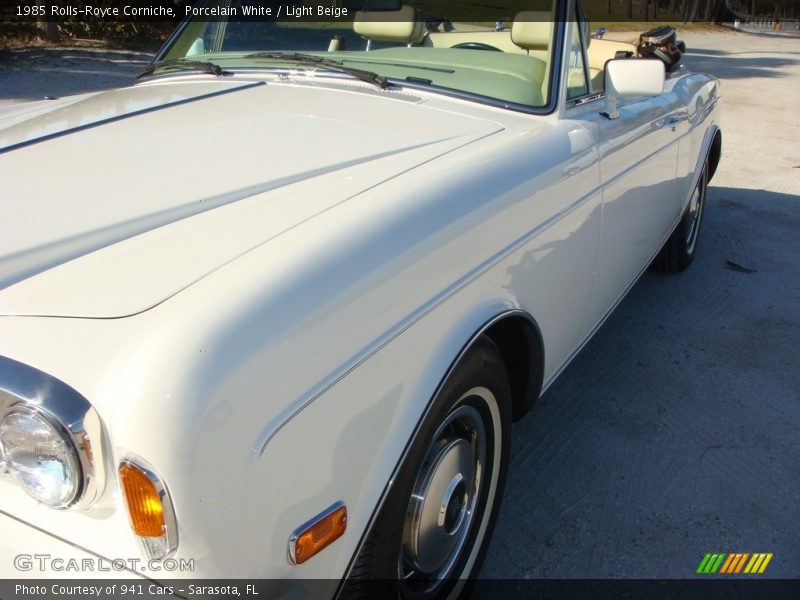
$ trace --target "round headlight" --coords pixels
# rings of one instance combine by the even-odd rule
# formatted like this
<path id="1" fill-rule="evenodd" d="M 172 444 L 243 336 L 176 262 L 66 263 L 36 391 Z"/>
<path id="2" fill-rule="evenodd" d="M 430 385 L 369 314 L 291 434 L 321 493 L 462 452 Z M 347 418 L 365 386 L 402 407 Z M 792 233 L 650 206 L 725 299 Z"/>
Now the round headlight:
<path id="1" fill-rule="evenodd" d="M 80 462 L 76 447 L 63 427 L 60 427 L 43 413 L 27 410 L 19 410 L 8 413 L 0 424 L 0 443 L 9 473 L 17 477 L 27 492 L 37 500 L 51 507 L 66 507 L 76 498 L 80 490 L 82 478 Z"/>

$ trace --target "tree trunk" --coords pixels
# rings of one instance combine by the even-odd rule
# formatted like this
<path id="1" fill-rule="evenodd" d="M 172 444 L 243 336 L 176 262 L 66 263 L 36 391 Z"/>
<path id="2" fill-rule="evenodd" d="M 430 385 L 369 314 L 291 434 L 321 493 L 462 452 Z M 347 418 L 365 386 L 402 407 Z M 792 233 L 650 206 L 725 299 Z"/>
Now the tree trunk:
<path id="1" fill-rule="evenodd" d="M 691 11 L 689 15 L 688 22 L 694 22 L 697 17 L 700 4 L 700 0 L 693 0 L 691 6 Z"/>
<path id="2" fill-rule="evenodd" d="M 719 22 L 721 16 L 723 12 L 723 8 L 724 0 L 715 0 L 712 4 L 712 11 L 710 15 L 710 20 L 714 22 Z"/>
<path id="3" fill-rule="evenodd" d="M 627 18 L 632 20 L 633 18 L 633 0 L 628 0 L 627 7 Z"/>
<path id="4" fill-rule="evenodd" d="M 56 23 L 52 21 L 48 21 L 41 19 L 37 19 L 36 23 L 36 27 L 40 32 L 40 36 L 44 39 L 48 41 L 55 41 L 58 36 L 58 31 Z"/>
<path id="5" fill-rule="evenodd" d="M 703 17 L 706 22 L 712 22 L 712 5 L 714 4 L 714 0 L 706 0 L 703 12 Z"/>
<path id="6" fill-rule="evenodd" d="M 687 0 L 686 5 L 686 12 L 684 12 L 683 19 L 684 23 L 692 23 L 697 17 L 697 12 L 700 7 L 700 0 Z"/>

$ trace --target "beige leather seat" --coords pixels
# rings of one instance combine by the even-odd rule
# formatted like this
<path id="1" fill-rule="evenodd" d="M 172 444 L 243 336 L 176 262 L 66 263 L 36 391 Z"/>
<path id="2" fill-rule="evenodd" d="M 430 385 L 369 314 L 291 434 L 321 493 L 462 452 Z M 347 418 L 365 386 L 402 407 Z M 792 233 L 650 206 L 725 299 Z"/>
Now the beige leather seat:
<path id="1" fill-rule="evenodd" d="M 511 30 L 511 40 L 517 46 L 524 49 L 529 54 L 545 62 L 546 67 L 542 84 L 542 97 L 547 99 L 551 65 L 551 46 L 554 30 L 554 26 L 552 13 L 544 11 L 523 11 L 516 14 Z"/>
<path id="2" fill-rule="evenodd" d="M 373 41 L 399 43 L 409 45 L 421 43 L 425 35 L 425 28 L 420 11 L 410 6 L 404 6 L 398 11 L 393 11 L 391 20 L 387 20 L 387 11 L 356 11 L 353 27 L 356 33 L 368 40 L 367 50 Z"/>
<path id="3" fill-rule="evenodd" d="M 546 61 L 549 57 L 549 48 L 553 33 L 552 13 L 541 11 L 522 11 L 516 15 L 511 30 L 511 39 L 513 43 L 539 58 Z"/>

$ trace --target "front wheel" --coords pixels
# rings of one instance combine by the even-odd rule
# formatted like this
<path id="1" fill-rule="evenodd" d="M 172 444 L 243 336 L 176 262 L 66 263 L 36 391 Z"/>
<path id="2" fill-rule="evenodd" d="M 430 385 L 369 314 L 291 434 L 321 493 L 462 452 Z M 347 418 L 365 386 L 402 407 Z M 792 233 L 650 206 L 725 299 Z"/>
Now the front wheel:
<path id="1" fill-rule="evenodd" d="M 654 268 L 666 272 L 675 273 L 685 270 L 692 262 L 696 254 L 699 232 L 705 205 L 708 179 L 708 167 L 704 166 L 685 212 L 680 222 L 659 253 L 653 263 Z"/>
<path id="2" fill-rule="evenodd" d="M 500 504 L 510 446 L 511 398 L 505 368 L 498 349 L 491 340 L 482 337 L 466 353 L 435 399 L 412 444 L 351 572 L 346 598 L 372 597 L 429 600 L 459 597 L 479 570 Z"/>

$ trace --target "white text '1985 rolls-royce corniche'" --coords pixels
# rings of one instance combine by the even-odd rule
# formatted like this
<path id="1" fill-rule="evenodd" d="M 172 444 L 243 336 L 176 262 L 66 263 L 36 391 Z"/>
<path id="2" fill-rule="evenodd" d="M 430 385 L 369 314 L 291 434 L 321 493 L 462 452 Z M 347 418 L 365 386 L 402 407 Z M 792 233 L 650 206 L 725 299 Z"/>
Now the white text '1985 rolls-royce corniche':
<path id="1" fill-rule="evenodd" d="M 663 30 L 665 48 L 592 38 L 574 0 L 567 0 L 490 27 L 439 20 L 426 22 L 418 9 L 400 5 L 356 12 L 349 23 L 235 19 L 237 2 L 205 2 L 179 28 L 135 84 L 128 88 L 4 107 L 0 116 L 0 572 L 4 576 L 61 576 L 39 563 L 20 574 L 19 554 L 125 560 L 130 576 L 257 579 L 300 588 L 312 579 L 331 581 L 330 594 L 359 596 L 359 579 L 388 581 L 399 598 L 455 597 L 477 573 L 500 504 L 514 420 L 521 418 L 651 264 L 666 271 L 682 271 L 695 257 L 707 186 L 721 155 L 717 81 L 674 64 L 679 45 Z M 193 565 L 191 572 L 155 571 L 164 562 Z M 228 16 L 209 17 L 204 10 L 224 5 Z"/>

